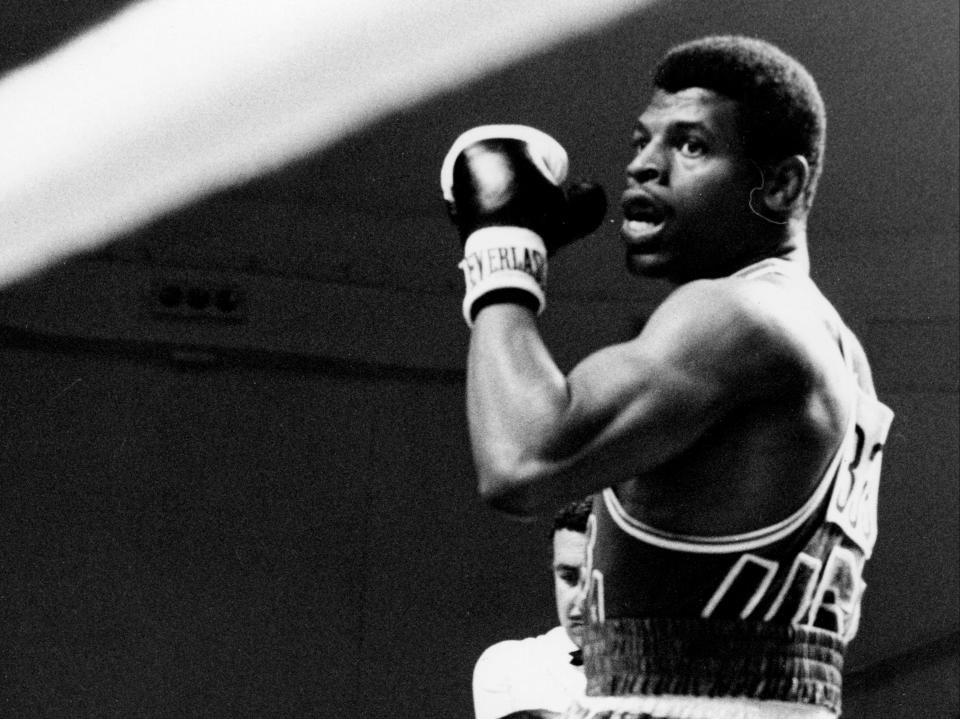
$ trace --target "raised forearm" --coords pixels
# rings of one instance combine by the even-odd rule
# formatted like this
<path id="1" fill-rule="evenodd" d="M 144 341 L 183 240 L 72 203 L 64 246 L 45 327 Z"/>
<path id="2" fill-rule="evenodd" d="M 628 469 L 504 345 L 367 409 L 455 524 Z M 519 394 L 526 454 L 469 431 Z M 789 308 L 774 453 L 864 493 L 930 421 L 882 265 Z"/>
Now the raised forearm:
<path id="1" fill-rule="evenodd" d="M 529 509 L 531 492 L 547 488 L 554 473 L 548 448 L 560 448 L 569 400 L 566 381 L 541 340 L 535 318 L 546 306 L 547 257 L 564 245 L 596 229 L 606 210 L 605 194 L 599 186 L 587 182 L 562 188 L 567 172 L 567 153 L 556 140 L 536 129 L 517 125 L 490 125 L 470 129 L 455 140 L 441 167 L 441 186 L 450 216 L 463 242 L 464 260 L 459 264 L 465 279 L 464 318 L 473 330 L 468 366 L 468 410 L 471 436 L 481 493 L 488 502 L 506 511 L 524 513 Z"/>
<path id="2" fill-rule="evenodd" d="M 487 501 L 508 511 L 520 511 L 528 507 L 539 483 L 548 478 L 554 466 L 553 454 L 569 403 L 566 379 L 551 357 L 541 338 L 532 311 L 517 305 L 503 304 L 487 308 L 478 316 L 472 335 L 468 360 L 467 405 L 471 439 L 481 493 Z"/>

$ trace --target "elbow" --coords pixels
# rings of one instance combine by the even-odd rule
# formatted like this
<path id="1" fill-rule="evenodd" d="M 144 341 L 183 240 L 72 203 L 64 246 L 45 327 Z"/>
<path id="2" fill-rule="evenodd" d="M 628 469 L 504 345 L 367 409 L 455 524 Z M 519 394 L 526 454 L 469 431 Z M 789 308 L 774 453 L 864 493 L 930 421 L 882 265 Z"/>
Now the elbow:
<path id="1" fill-rule="evenodd" d="M 497 471 L 487 468 L 479 472 L 478 490 L 481 499 L 485 504 L 498 511 L 509 515 L 522 518 L 535 516 L 538 512 L 539 504 L 532 480 L 523 476 L 517 471 Z"/>
<path id="2" fill-rule="evenodd" d="M 494 488 L 481 484 L 479 492 L 482 500 L 486 505 L 499 512 L 518 518 L 529 518 L 536 514 L 534 505 L 523 491 L 516 488 Z"/>

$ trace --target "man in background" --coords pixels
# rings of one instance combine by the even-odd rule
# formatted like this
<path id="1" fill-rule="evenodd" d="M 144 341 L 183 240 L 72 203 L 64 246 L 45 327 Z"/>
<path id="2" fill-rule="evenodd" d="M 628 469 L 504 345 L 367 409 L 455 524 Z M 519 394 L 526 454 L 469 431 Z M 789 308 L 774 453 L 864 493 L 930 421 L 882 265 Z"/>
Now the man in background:
<path id="1" fill-rule="evenodd" d="M 491 646 L 484 651 L 476 663 L 473 676 L 473 691 L 476 719 L 531 718 L 559 717 L 575 696 L 583 694 L 585 681 L 579 650 L 582 642 L 583 618 L 578 587 L 585 558 L 587 521 L 591 510 L 590 498 L 565 505 L 555 516 L 552 529 L 552 564 L 557 614 L 560 624 L 544 634 L 519 640 L 505 640 Z"/>

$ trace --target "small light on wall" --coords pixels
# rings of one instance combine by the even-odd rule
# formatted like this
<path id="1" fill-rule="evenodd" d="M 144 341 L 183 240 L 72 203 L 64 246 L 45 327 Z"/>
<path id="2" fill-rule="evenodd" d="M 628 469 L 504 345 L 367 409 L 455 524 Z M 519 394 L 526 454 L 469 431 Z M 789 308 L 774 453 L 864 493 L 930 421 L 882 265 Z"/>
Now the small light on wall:
<path id="1" fill-rule="evenodd" d="M 215 295 L 214 304 L 221 312 L 229 313 L 238 309 L 240 302 L 240 298 L 239 293 L 232 289 L 228 288 L 218 290 Z"/>
<path id="2" fill-rule="evenodd" d="M 165 307 L 171 308 L 178 306 L 183 300 L 183 291 L 178 285 L 163 285 L 158 292 L 158 301 Z"/>
<path id="3" fill-rule="evenodd" d="M 188 306 L 195 310 L 205 310 L 210 304 L 210 291 L 202 287 L 190 287 L 186 294 Z"/>
<path id="4" fill-rule="evenodd" d="M 177 279 L 165 278 L 151 283 L 145 297 L 147 308 L 152 316 L 157 319 L 209 321 L 234 323 L 245 321 L 247 296 L 242 289 L 232 284 L 226 284 L 216 280 Z"/>

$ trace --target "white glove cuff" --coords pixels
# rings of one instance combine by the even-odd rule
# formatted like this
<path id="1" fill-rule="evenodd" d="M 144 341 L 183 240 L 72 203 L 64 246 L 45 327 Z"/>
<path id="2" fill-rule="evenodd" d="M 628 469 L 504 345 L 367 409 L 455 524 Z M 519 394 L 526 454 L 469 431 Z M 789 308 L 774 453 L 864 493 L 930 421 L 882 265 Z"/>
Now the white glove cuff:
<path id="1" fill-rule="evenodd" d="M 472 307 L 476 300 L 493 290 L 508 288 L 526 291 L 536 299 L 538 316 L 546 307 L 547 253 L 545 243 L 535 232 L 521 227 L 507 226 L 493 226 L 479 229 L 470 235 L 464 245 L 464 258 L 459 265 L 464 274 L 466 290 L 462 308 L 467 325 L 473 327 Z"/>

